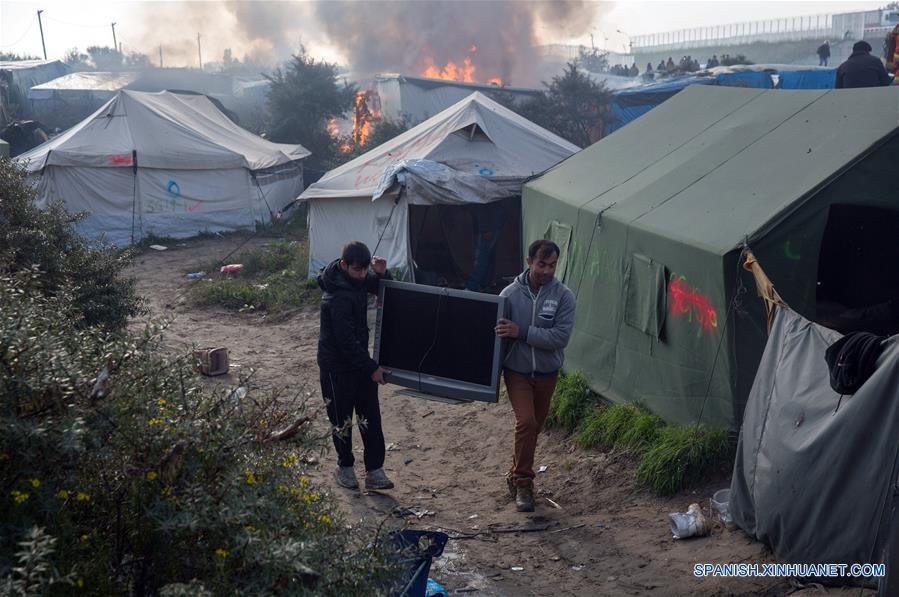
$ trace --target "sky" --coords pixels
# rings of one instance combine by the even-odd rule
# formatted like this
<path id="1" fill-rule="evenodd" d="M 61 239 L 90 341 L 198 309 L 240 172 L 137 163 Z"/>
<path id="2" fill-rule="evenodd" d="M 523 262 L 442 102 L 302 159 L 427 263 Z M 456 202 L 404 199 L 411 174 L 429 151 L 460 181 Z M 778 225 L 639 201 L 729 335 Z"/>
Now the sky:
<path id="1" fill-rule="evenodd" d="M 83 51 L 89 45 L 112 45 L 113 36 L 110 24 L 116 21 L 116 37 L 126 51 L 144 51 L 156 62 L 159 42 L 163 42 L 164 52 L 169 54 L 169 66 L 196 66 L 177 62 L 188 62 L 196 57 L 196 35 L 200 32 L 205 60 L 219 59 L 224 47 L 240 46 L 240 36 L 231 29 L 245 11 L 253 11 L 253 5 L 236 8 L 234 2 L 199 2 L 64 0 L 21 1 L 0 0 L 0 51 L 41 55 L 41 39 L 35 12 L 41 8 L 48 58 L 62 58 L 68 49 L 78 47 Z M 839 13 L 875 9 L 888 1 L 815 1 L 696 2 L 670 1 L 643 2 L 639 1 L 602 2 L 590 27 L 596 45 L 614 51 L 622 51 L 627 45 L 630 36 L 693 27 L 796 16 Z M 335 62 L 345 62 L 346 58 L 327 38 L 315 21 L 313 5 L 308 2 L 282 2 L 271 13 L 280 22 L 291 20 L 297 47 L 301 41 L 313 56 Z M 590 43 L 589 33 L 570 37 L 556 30 L 548 34 L 538 28 L 537 37 L 543 43 Z M 242 49 L 249 52 L 274 48 L 260 48 L 258 38 Z M 466 3 L 462 1 L 456 4 L 463 11 Z M 360 4 L 373 4 L 372 0 L 361 0 Z M 181 11 L 188 4 L 192 9 Z"/>

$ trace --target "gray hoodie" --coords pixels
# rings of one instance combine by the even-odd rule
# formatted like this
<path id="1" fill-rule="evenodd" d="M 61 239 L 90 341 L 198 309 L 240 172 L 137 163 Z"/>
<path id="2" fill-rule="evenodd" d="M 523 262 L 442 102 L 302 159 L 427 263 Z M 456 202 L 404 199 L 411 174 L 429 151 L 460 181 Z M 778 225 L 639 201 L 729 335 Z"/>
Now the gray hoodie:
<path id="1" fill-rule="evenodd" d="M 504 367 L 516 372 L 529 375 L 555 372 L 561 368 L 564 360 L 563 350 L 568 344 L 575 319 L 575 294 L 555 277 L 548 283 L 540 287 L 536 294 L 532 293 L 527 281 L 528 269 L 501 292 L 500 296 L 506 297 L 506 318 L 519 325 L 519 337 L 511 342 L 503 362 Z"/>

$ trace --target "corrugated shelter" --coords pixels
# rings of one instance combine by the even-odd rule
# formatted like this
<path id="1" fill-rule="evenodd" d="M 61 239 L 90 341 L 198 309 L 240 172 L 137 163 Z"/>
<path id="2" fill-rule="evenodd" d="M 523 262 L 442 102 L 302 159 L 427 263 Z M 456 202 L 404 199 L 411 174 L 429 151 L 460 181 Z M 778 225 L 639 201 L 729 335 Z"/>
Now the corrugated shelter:
<path id="1" fill-rule="evenodd" d="M 122 245 L 137 241 L 149 234 L 177 237 L 190 236 L 204 230 L 224 230 L 252 227 L 256 221 L 269 221 L 271 215 L 286 207 L 302 189 L 302 160 L 310 154 L 303 146 L 271 143 L 235 125 L 203 95 L 122 91 L 92 115 L 62 134 L 15 159 L 33 175 L 41 204 L 61 199 L 71 212 L 87 212 L 87 217 L 79 223 L 82 232 L 91 237 L 106 236 L 109 241 Z"/>
<path id="2" fill-rule="evenodd" d="M 899 88 L 816 91 L 763 90 L 693 85 L 621 130 L 577 154 L 523 187 L 523 238 L 555 238 L 564 248 L 558 271 L 578 296 L 577 321 L 566 358 L 566 369 L 584 371 L 592 389 L 615 402 L 640 401 L 667 420 L 684 424 L 698 420 L 727 427 L 739 423 L 765 342 L 765 314 L 760 302 L 746 292 L 755 282 L 737 267 L 743 244 L 750 246 L 789 305 L 812 320 L 838 305 L 853 307 L 899 295 L 899 268 L 895 268 L 899 231 L 879 233 L 899 210 L 895 176 L 899 142 Z M 864 250 L 840 250 L 846 238 L 854 238 Z M 882 240 L 895 250 L 886 262 L 888 247 L 875 244 Z"/>
<path id="3" fill-rule="evenodd" d="M 548 168 L 576 152 L 577 147 L 478 93 L 474 93 L 415 127 L 330 172 L 305 190 L 299 199 L 309 201 L 310 275 L 340 254 L 341 247 L 350 240 L 360 240 L 386 258 L 390 268 L 399 268 L 410 278 L 416 277 L 415 269 L 446 275 L 450 272 L 464 279 L 471 273 L 478 241 L 474 233 L 477 220 L 497 219 L 484 204 L 504 201 L 505 223 L 497 259 L 507 263 L 497 266 L 497 276 L 514 274 L 520 267 L 520 193 L 523 180 Z M 377 188 L 388 170 L 390 177 L 404 179 L 386 190 Z"/>

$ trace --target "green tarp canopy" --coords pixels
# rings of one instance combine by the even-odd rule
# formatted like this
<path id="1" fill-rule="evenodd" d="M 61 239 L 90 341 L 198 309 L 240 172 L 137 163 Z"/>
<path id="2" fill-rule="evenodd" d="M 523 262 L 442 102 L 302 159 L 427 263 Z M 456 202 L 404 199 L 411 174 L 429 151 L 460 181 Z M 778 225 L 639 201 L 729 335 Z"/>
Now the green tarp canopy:
<path id="1" fill-rule="evenodd" d="M 749 246 L 790 307 L 814 321 L 820 298 L 819 260 L 833 207 L 899 209 L 899 87 L 867 89 L 796 91 L 693 86 L 611 135 L 526 184 L 523 190 L 523 239 L 552 238 L 564 247 L 558 271 L 578 299 L 576 326 L 566 354 L 565 370 L 584 372 L 592 389 L 613 402 L 639 401 L 670 422 L 737 426 L 767 337 L 765 314 L 751 275 L 740 267 L 742 247 Z M 820 269 L 845 271 L 849 286 L 853 272 L 871 271 L 854 266 L 848 257 Z M 897 249 L 891 265 L 896 271 Z"/>

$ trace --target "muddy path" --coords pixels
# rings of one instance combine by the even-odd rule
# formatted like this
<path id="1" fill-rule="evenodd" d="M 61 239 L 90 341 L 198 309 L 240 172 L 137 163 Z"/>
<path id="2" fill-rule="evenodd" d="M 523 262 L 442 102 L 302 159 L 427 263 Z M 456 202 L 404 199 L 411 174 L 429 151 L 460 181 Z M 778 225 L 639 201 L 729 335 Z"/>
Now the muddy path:
<path id="1" fill-rule="evenodd" d="M 381 407 L 388 450 L 385 468 L 397 487 L 392 491 L 366 493 L 343 490 L 332 481 L 333 453 L 327 449 L 309 473 L 332 492 L 350 519 L 423 529 L 440 529 L 473 536 L 450 541 L 444 555 L 432 567 L 431 576 L 452 592 L 488 595 L 759 595 L 812 594 L 812 589 L 798 590 L 784 579 L 754 578 L 694 578 L 694 563 L 772 562 L 770 551 L 740 531 L 728 531 L 718 524 L 709 537 L 679 542 L 672 539 L 666 520 L 668 512 L 685 510 L 692 501 L 706 505 L 714 490 L 730 485 L 726 477 L 712 479 L 704 486 L 664 500 L 654 496 L 634 481 L 634 462 L 625 454 L 574 449 L 571 440 L 554 431 L 540 436 L 536 464 L 547 468 L 537 478 L 538 504 L 535 514 L 517 514 L 505 488 L 504 476 L 511 459 L 513 416 L 509 403 L 451 405 L 402 396 L 390 385 L 381 389 Z M 302 309 L 279 321 L 257 314 L 232 314 L 221 309 L 193 307 L 184 296 L 190 284 L 184 274 L 232 250 L 242 239 L 231 237 L 176 242 L 163 252 L 148 250 L 138 256 L 130 270 L 154 317 L 172 317 L 166 336 L 169 347 L 226 346 L 231 353 L 232 375 L 210 383 L 233 383 L 237 374 L 253 368 L 256 384 L 273 388 L 306 389 L 318 403 L 316 353 L 318 309 Z M 536 532 L 488 533 L 489 528 L 542 527 Z M 273 239 L 252 238 L 245 247 L 258 247 Z M 859 594 L 858 590 L 830 589 L 829 594 Z M 324 412 L 316 423 L 326 430 Z M 362 451 L 356 434 L 354 444 Z"/>

